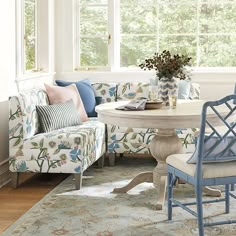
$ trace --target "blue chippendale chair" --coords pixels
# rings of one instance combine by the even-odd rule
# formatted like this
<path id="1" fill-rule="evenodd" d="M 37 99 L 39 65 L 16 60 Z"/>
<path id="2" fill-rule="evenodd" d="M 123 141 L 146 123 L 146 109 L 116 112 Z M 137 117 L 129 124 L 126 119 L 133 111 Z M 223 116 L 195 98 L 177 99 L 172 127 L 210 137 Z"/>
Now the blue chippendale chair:
<path id="1" fill-rule="evenodd" d="M 234 223 L 236 223 L 236 220 L 229 220 L 214 222 L 204 219 L 203 214 L 203 203 L 212 203 L 221 201 L 225 201 L 225 213 L 229 213 L 230 209 L 230 196 L 236 199 L 236 197 L 229 187 L 236 183 L 236 112 L 236 95 L 229 95 L 220 100 L 207 102 L 203 105 L 202 112 L 200 132 L 197 141 L 195 152 L 191 154 L 176 154 L 170 155 L 167 159 L 168 183 L 168 220 L 172 220 L 172 207 L 180 207 L 197 217 L 198 223 L 199 236 L 204 236 L 204 226 L 210 226 Z M 187 183 L 194 185 L 195 189 L 196 201 L 192 202 L 181 202 L 173 198 L 173 188 L 176 178 L 182 179 Z M 203 201 L 202 196 L 203 188 L 207 186 L 214 186 L 217 185 L 225 185 L 224 197 L 216 199 L 212 199 Z M 214 127 L 209 118 L 210 114 L 215 114 L 220 125 Z M 228 111 L 222 116 L 220 110 L 223 106 Z M 191 210 L 188 206 L 196 204 L 197 211 Z"/>

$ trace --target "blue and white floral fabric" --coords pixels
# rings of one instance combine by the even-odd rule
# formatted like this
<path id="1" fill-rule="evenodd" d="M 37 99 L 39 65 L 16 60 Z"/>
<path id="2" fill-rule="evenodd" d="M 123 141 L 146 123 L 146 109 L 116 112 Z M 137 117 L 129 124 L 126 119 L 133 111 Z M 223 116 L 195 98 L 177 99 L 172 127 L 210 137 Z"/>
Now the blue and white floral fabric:
<path id="1" fill-rule="evenodd" d="M 157 131 L 156 129 L 133 128 L 125 127 L 121 127 L 113 125 L 107 125 L 107 149 L 108 153 L 129 153 L 150 154 L 149 146 L 152 139 L 155 135 Z M 149 83 L 120 83 L 117 87 L 117 100 L 120 101 L 125 100 L 136 99 L 142 97 L 149 97 Z M 192 152 L 195 147 L 195 143 L 194 132 L 197 130 L 194 128 L 190 128 L 188 129 L 178 129 L 177 133 L 181 140 L 183 144 L 183 148 L 185 152 Z M 200 90 L 199 85 L 195 83 L 191 83 L 191 87 L 190 94 L 191 99 L 199 99 L 200 94 Z"/>
<path id="2" fill-rule="evenodd" d="M 40 133 L 38 118 L 35 109 L 35 105 L 47 105 L 48 101 L 46 93 L 43 90 L 39 89 L 23 93 L 18 96 L 11 97 L 9 101 L 9 143 L 10 165 L 10 171 L 15 172 L 39 172 L 62 173 L 79 173 L 84 171 L 104 154 L 105 150 L 105 125 L 97 120 L 96 118 L 92 118 L 80 125 L 57 130 L 47 133 Z"/>

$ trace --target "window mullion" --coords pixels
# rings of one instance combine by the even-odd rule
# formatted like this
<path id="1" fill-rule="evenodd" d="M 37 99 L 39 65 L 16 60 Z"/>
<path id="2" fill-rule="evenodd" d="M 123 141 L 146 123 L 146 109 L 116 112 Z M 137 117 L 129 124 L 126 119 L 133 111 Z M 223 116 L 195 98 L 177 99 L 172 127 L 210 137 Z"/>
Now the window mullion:
<path id="1" fill-rule="evenodd" d="M 200 14 L 201 6 L 201 2 L 198 0 L 197 3 L 197 20 L 196 18 L 197 22 L 197 30 L 196 35 L 197 33 L 196 38 L 197 36 L 196 41 L 197 41 L 196 44 L 197 44 L 196 47 L 197 47 L 196 50 L 196 66 L 199 67 L 200 63 Z"/>
<path id="2" fill-rule="evenodd" d="M 80 66 L 81 65 L 80 58 L 80 9 L 77 2 L 79 1 L 75 0 L 73 2 L 74 15 L 73 13 L 73 45 L 74 43 L 73 52 L 73 70 L 77 70 Z"/>
<path id="3" fill-rule="evenodd" d="M 117 70 L 120 66 L 120 1 L 118 0 L 111 0 L 113 1 L 109 1 L 109 6 L 108 13 L 109 11 L 108 18 L 108 30 L 111 37 L 111 38 L 110 42 L 108 46 L 108 50 L 109 56 L 108 55 L 109 60 L 109 64 L 112 70 L 113 69 Z"/>

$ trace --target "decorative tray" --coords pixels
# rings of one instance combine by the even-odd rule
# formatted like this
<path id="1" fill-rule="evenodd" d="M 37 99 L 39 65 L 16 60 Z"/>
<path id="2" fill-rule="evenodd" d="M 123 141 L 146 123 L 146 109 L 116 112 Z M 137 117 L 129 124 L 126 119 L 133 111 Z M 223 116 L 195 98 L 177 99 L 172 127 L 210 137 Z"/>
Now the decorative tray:
<path id="1" fill-rule="evenodd" d="M 148 101 L 146 102 L 145 109 L 160 109 L 162 107 L 163 103 L 163 101 L 159 100 L 155 101 Z"/>

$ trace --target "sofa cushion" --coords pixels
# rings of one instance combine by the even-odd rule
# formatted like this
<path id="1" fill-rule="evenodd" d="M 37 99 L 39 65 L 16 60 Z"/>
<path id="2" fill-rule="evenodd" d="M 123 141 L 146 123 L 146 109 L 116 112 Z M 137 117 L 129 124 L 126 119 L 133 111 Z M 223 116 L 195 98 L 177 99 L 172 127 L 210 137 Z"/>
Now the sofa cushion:
<path id="1" fill-rule="evenodd" d="M 84 105 L 88 117 L 96 117 L 97 115 L 97 113 L 95 111 L 96 101 L 94 91 L 92 86 L 89 80 L 87 79 L 85 79 L 80 81 L 74 82 L 70 82 L 59 80 L 57 80 L 55 81 L 57 85 L 62 86 L 64 87 L 74 83 L 76 86 L 78 90 Z"/>
<path id="2" fill-rule="evenodd" d="M 48 132 L 62 128 L 71 126 L 75 126 L 81 124 L 81 122 L 79 114 L 72 100 L 70 100 L 64 103 L 60 103 L 52 105 L 42 106 L 36 106 L 36 110 L 39 116 L 40 123 L 42 132 Z"/>
<path id="3" fill-rule="evenodd" d="M 98 105 L 102 103 L 110 102 L 114 102 L 116 101 L 117 89 L 117 83 L 93 83 L 92 86 L 94 90 L 96 100 Z"/>
<path id="4" fill-rule="evenodd" d="M 90 120 L 78 126 L 69 127 L 53 131 L 49 133 L 44 133 L 38 134 L 24 141 L 24 148 L 22 151 L 24 152 L 24 156 L 16 158 L 18 161 L 25 160 L 31 161 L 44 160 L 45 162 L 49 161 L 58 160 L 65 162 L 82 162 L 81 166 L 84 171 L 88 167 L 95 161 L 104 153 L 105 125 L 97 120 Z"/>
<path id="5" fill-rule="evenodd" d="M 127 82 L 129 83 L 121 83 L 118 85 L 117 94 L 117 100 L 119 101 L 123 100 L 127 100 L 139 98 L 143 97 L 148 98 L 149 98 L 149 83 L 137 82 L 131 82 L 133 83 Z"/>
<path id="6" fill-rule="evenodd" d="M 88 121 L 88 117 L 85 110 L 84 106 L 79 93 L 77 89 L 75 84 L 72 84 L 65 87 L 56 86 L 45 84 L 46 91 L 51 105 L 53 104 L 64 103 L 72 99 L 79 113 L 81 121 L 84 122 L 84 121 Z"/>
<path id="7" fill-rule="evenodd" d="M 146 129 L 148 128 L 136 128 L 126 127 L 122 127 L 120 126 L 107 124 L 107 129 L 108 133 L 143 133 L 141 134 L 150 133 L 157 133 L 157 129 L 150 128 Z"/>

